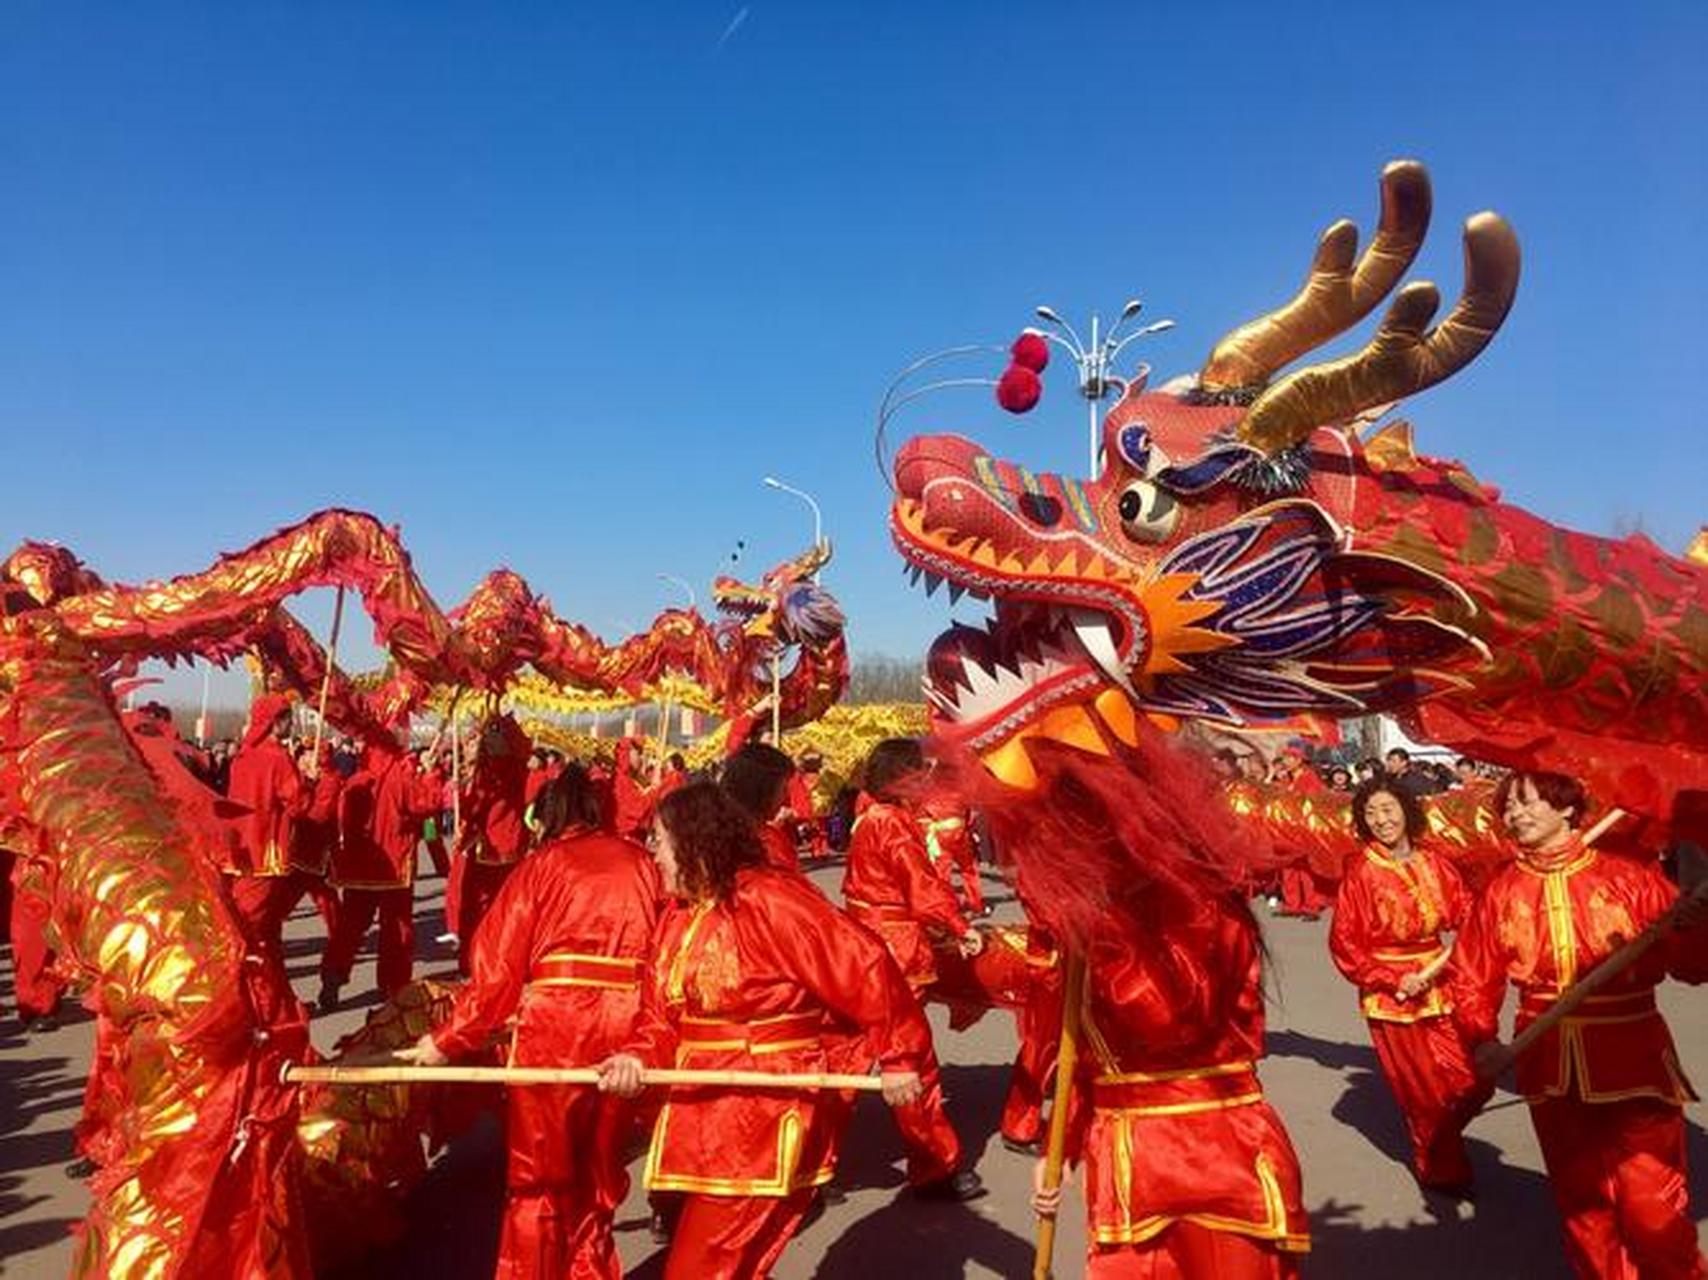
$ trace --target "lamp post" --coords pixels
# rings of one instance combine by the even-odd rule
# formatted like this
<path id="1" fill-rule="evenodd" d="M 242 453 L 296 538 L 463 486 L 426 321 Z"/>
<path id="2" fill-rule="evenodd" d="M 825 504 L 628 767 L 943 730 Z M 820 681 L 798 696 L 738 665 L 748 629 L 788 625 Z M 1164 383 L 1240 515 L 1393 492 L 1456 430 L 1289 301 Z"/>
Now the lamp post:
<path id="1" fill-rule="evenodd" d="M 1121 327 L 1140 313 L 1143 304 L 1137 298 L 1127 301 L 1115 322 L 1100 340 L 1100 317 L 1094 314 L 1091 319 L 1091 343 L 1083 344 L 1077 331 L 1051 307 L 1040 305 L 1034 313 L 1052 327 L 1038 332 L 1048 341 L 1062 348 L 1073 358 L 1079 378 L 1080 393 L 1088 402 L 1089 428 L 1089 478 L 1094 479 L 1099 475 L 1098 463 L 1101 438 L 1099 405 L 1109 396 L 1124 391 L 1127 380 L 1114 375 L 1111 370 L 1121 351 L 1134 340 L 1173 328 L 1174 321 L 1164 319 L 1147 325 L 1124 336 L 1120 336 Z"/>
<path id="2" fill-rule="evenodd" d="M 820 551 L 824 546 L 821 508 L 813 496 L 772 476 L 764 476 L 761 481 L 767 487 L 796 496 L 807 504 L 812 512 L 814 524 L 813 550 Z M 780 694 L 782 645 L 780 641 L 775 646 L 772 657 L 772 721 L 771 744 L 780 749 L 781 720 Z"/>
<path id="3" fill-rule="evenodd" d="M 813 496 L 805 491 L 781 481 L 773 476 L 764 476 L 761 481 L 767 487 L 791 494 L 803 500 L 811 509 L 814 522 L 814 538 L 813 545 L 816 550 L 823 545 L 822 522 L 822 513 L 819 505 Z"/>
<path id="4" fill-rule="evenodd" d="M 690 609 L 697 607 L 697 595 L 691 584 L 682 577 L 672 574 L 661 572 L 656 575 L 659 580 L 673 584 L 682 590 L 686 594 Z"/>

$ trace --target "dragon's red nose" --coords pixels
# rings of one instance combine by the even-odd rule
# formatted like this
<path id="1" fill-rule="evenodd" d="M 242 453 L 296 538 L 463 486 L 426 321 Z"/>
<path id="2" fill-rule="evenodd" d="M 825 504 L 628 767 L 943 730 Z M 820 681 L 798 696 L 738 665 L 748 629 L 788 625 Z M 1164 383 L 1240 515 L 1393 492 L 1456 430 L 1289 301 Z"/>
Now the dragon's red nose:
<path id="1" fill-rule="evenodd" d="M 983 452 L 976 444 L 959 436 L 938 435 L 911 438 L 900 448 L 893 463 L 897 497 L 918 501 L 923 498 L 926 485 L 930 480 L 948 475 L 971 475 L 972 459 Z"/>

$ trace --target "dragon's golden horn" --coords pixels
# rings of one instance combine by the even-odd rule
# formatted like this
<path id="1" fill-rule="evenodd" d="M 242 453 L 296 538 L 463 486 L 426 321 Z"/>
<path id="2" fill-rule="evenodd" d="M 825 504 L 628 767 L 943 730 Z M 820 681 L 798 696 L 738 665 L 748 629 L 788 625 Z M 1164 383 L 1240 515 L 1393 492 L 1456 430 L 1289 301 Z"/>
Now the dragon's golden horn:
<path id="1" fill-rule="evenodd" d="M 1442 381 L 1470 362 L 1489 342 L 1509 311 L 1518 285 L 1521 257 L 1518 241 L 1509 223 L 1494 213 L 1484 212 L 1469 218 L 1464 229 L 1465 285 L 1461 298 L 1447 318 L 1431 332 L 1425 332 L 1441 301 L 1436 286 L 1427 282 L 1410 283 L 1397 293 L 1370 344 L 1352 356 L 1302 369 L 1282 379 L 1258 398 L 1239 425 L 1240 438 L 1270 453 L 1302 440 L 1318 426 L 1342 422 L 1365 409 L 1402 398 Z"/>
<path id="2" fill-rule="evenodd" d="M 1385 297 L 1413 261 L 1425 237 L 1432 207 L 1431 188 L 1425 167 L 1417 161 L 1403 160 L 1387 164 L 1381 179 L 1381 214 L 1376 234 L 1360 259 L 1354 262 L 1358 238 L 1356 224 L 1346 220 L 1336 222 L 1321 235 L 1306 282 L 1297 295 L 1282 308 L 1233 330 L 1218 343 L 1200 371 L 1200 385 L 1211 391 L 1261 387 L 1273 372 L 1359 322 Z"/>

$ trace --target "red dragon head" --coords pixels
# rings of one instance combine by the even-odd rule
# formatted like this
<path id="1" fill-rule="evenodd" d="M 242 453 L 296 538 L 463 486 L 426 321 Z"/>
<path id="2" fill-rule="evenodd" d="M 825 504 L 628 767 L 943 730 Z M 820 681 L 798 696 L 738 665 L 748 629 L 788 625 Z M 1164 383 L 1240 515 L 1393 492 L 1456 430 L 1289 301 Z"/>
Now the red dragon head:
<path id="1" fill-rule="evenodd" d="M 1422 242 L 1431 204 L 1427 175 L 1415 162 L 1398 162 L 1384 171 L 1379 231 L 1360 258 L 1354 224 L 1337 221 L 1321 238 L 1305 286 L 1291 303 L 1223 338 L 1199 372 L 1151 392 L 1136 378 L 1104 421 L 1099 475 L 1087 481 L 1031 472 L 957 436 L 929 436 L 908 441 L 895 459 L 892 534 L 916 581 L 992 600 L 996 616 L 984 630 L 955 626 L 932 646 L 926 684 L 939 734 L 973 750 L 1004 780 L 1024 787 L 1036 776 L 1023 742 L 1036 734 L 1106 754 L 1110 737 L 1132 744 L 1140 715 L 1273 724 L 1312 714 L 1340 716 L 1408 705 L 1454 683 L 1454 671 L 1480 660 L 1476 644 L 1454 620 L 1470 614 L 1470 602 L 1451 582 L 1401 558 L 1349 550 L 1350 498 L 1334 491 L 1349 478 L 1354 425 L 1371 411 L 1448 377 L 1484 347 L 1510 307 L 1518 278 L 1518 244 L 1506 222 L 1485 212 L 1465 224 L 1466 287 L 1451 315 L 1430 330 L 1440 295 L 1422 281 L 1399 289 L 1372 341 L 1358 354 L 1269 380 L 1284 365 L 1357 323 L 1395 286 Z"/>

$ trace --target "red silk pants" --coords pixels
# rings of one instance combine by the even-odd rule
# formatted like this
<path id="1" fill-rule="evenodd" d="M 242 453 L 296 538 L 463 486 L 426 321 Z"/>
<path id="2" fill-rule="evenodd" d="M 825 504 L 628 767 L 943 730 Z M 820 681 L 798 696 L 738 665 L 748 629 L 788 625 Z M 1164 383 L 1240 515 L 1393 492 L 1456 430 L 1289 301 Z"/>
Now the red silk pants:
<path id="1" fill-rule="evenodd" d="M 340 986 L 348 982 L 360 944 L 377 917 L 379 930 L 377 972 L 378 987 L 382 995 L 389 998 L 411 980 L 414 945 L 413 887 L 402 887 L 378 890 L 351 888 L 343 890 L 343 899 L 337 914 L 337 923 L 321 962 L 324 981 Z"/>
<path id="2" fill-rule="evenodd" d="M 1219 1231 L 1188 1222 L 1177 1222 L 1155 1237 L 1138 1245 L 1093 1247 L 1085 1274 L 1088 1280 L 1291 1280 L 1299 1274 L 1299 1254 L 1281 1250 L 1270 1243 L 1230 1232 Z"/>
<path id="3" fill-rule="evenodd" d="M 623 1162 L 623 1145 L 633 1126 L 632 1107 L 585 1087 L 529 1086 L 509 1090 L 507 1191 L 496 1280 L 620 1280 L 623 1271 L 612 1240 L 613 1215 L 627 1194 L 629 1181 Z"/>
<path id="4" fill-rule="evenodd" d="M 761 1280 L 768 1277 L 811 1204 L 816 1191 L 808 1187 L 784 1197 L 734 1197 L 688 1194 L 674 1233 L 664 1272 L 664 1280 Z"/>
<path id="5" fill-rule="evenodd" d="M 1641 1098 L 1609 1103 L 1590 1103 L 1571 1097 L 1532 1102 L 1531 1113 L 1555 1200 L 1563 1221 L 1568 1256 L 1579 1277 L 1612 1280 L 1699 1280 L 1708 1274 L 1689 1209 L 1684 1120 L 1680 1107 L 1654 1099 Z"/>
<path id="6" fill-rule="evenodd" d="M 479 862 L 465 857 L 458 860 L 464 871 L 459 888 L 455 931 L 459 940 L 459 968 L 465 976 L 469 973 L 468 960 L 476 931 L 504 883 L 516 864 L 495 864 Z"/>
<path id="7" fill-rule="evenodd" d="M 1368 1019 L 1367 1026 L 1383 1072 L 1403 1116 L 1412 1145 L 1412 1167 L 1420 1185 L 1452 1188 L 1468 1186 L 1474 1178 L 1463 1140 L 1463 1128 L 1487 1100 L 1491 1088 L 1478 1081 L 1467 1052 L 1450 1015 L 1405 1023 Z"/>

